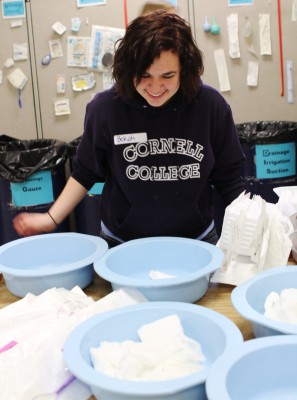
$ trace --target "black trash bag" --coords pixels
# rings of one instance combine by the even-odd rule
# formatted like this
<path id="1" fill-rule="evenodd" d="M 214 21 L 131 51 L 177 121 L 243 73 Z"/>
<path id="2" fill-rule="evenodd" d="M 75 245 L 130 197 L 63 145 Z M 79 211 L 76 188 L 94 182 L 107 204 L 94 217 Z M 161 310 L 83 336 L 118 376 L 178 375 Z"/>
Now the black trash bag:
<path id="1" fill-rule="evenodd" d="M 68 143 L 68 157 L 71 159 L 75 156 L 77 148 L 80 142 L 81 138 L 81 136 L 77 138 Z"/>
<path id="2" fill-rule="evenodd" d="M 67 151 L 67 143 L 57 140 L 50 139 L 46 140 L 40 139 L 35 140 L 23 140 L 25 141 L 15 140 L 10 142 L 5 145 L 0 147 L 0 177 L 11 182 L 22 182 L 28 179 L 33 174 L 42 170 L 51 170 L 66 162 L 68 156 Z"/>
<path id="3" fill-rule="evenodd" d="M 258 167 L 263 174 L 263 160 L 257 158 L 257 146 L 267 146 L 261 151 L 266 151 L 269 158 L 270 146 L 274 147 L 277 154 L 279 149 L 278 144 L 281 148 L 281 152 L 283 152 L 283 146 L 289 146 L 285 148 L 291 149 L 291 144 L 295 145 L 295 153 L 291 152 L 285 156 L 292 164 L 296 163 L 297 122 L 283 121 L 259 121 L 255 122 L 248 122 L 235 125 L 237 130 L 242 149 L 245 155 L 245 160 L 242 167 L 242 175 L 246 184 L 246 190 L 253 195 L 259 195 L 265 200 L 272 203 L 277 203 L 278 197 L 274 191 L 274 188 L 280 186 L 295 186 L 297 182 L 296 174 L 286 174 L 277 171 L 279 165 L 289 165 L 287 164 L 279 164 L 280 161 L 267 158 L 268 163 L 265 168 L 272 171 L 269 178 L 268 172 L 266 175 L 258 174 Z M 272 173 L 275 168 L 275 174 Z"/>
<path id="4" fill-rule="evenodd" d="M 16 138 L 14 138 L 4 134 L 2 135 L 0 135 L 0 146 L 6 145 L 8 143 L 12 141 L 19 140 Z"/>
<path id="5" fill-rule="evenodd" d="M 277 143 L 293 141 L 297 141 L 297 122 L 283 121 L 256 121 L 254 122 L 249 122 L 237 124 L 236 128 L 240 141 L 247 143 L 258 143 L 260 144 L 264 142 L 269 143 Z"/>

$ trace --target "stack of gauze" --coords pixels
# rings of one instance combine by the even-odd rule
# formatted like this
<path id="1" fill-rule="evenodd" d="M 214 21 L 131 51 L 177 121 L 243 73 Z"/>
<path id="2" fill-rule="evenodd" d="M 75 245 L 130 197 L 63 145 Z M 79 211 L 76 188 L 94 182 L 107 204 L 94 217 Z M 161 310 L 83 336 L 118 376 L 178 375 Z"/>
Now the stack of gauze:
<path id="1" fill-rule="evenodd" d="M 173 314 L 141 326 L 137 333 L 141 341 L 125 340 L 120 342 L 116 341 L 102 341 L 99 347 L 90 349 L 91 358 L 95 369 L 103 374 L 122 379 L 147 381 L 150 380 L 163 380 L 179 378 L 198 371 L 203 368 L 203 364 L 206 360 L 203 354 L 200 343 L 184 334 L 183 328 L 180 319 L 178 315 Z"/>

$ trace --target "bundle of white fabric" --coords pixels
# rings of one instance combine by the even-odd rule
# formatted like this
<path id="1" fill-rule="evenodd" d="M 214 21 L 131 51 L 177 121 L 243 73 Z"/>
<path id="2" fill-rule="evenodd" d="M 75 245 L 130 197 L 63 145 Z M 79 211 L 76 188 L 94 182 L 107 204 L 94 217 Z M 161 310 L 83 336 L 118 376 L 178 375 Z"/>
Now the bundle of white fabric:
<path id="1" fill-rule="evenodd" d="M 297 324 L 297 288 L 287 288 L 278 293 L 274 291 L 270 293 L 267 297 L 264 305 L 265 311 L 264 315 L 269 318 L 282 322 L 293 324 Z"/>
<path id="2" fill-rule="evenodd" d="M 148 324 L 144 325 L 138 330 L 139 342 L 128 340 L 121 342 L 102 342 L 99 347 L 90 349 L 90 352 L 94 367 L 97 371 L 116 378 L 131 380 L 166 380 L 181 377 L 199 371 L 203 366 L 205 359 L 199 343 L 185 335 L 179 317 L 175 314 L 160 319 Z"/>

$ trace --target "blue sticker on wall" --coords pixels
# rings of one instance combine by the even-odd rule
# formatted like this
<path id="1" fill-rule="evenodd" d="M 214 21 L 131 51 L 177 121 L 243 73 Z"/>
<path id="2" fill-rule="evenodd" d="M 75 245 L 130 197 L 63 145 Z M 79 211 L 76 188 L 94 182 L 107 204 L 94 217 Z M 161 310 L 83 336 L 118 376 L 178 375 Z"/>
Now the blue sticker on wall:
<path id="1" fill-rule="evenodd" d="M 7 1 L 8 0 L 2 0 L 2 16 L 4 19 L 7 18 L 18 18 L 25 17 L 25 0 L 19 0 L 15 1 L 11 0 Z"/>
<path id="2" fill-rule="evenodd" d="M 104 183 L 99 182 L 95 184 L 94 184 L 92 188 L 88 192 L 89 195 L 101 195 L 103 190 Z"/>
<path id="3" fill-rule="evenodd" d="M 295 142 L 288 142 L 290 143 L 256 145 L 256 178 L 261 179 L 271 179 L 287 177 L 296 175 L 296 149 Z"/>
<path id="4" fill-rule="evenodd" d="M 99 5 L 105 5 L 107 0 L 77 0 L 77 6 L 79 7 L 90 6 Z"/>
<path id="5" fill-rule="evenodd" d="M 229 6 L 247 5 L 252 5 L 254 2 L 254 0 L 229 0 Z"/>
<path id="6" fill-rule="evenodd" d="M 26 180 L 22 182 L 15 183 L 11 182 L 10 185 L 12 196 L 12 200 L 15 207 L 21 207 L 37 205 L 51 203 L 54 201 L 53 191 L 52 176 L 51 171 L 40 171 L 34 174 L 33 174 Z"/>

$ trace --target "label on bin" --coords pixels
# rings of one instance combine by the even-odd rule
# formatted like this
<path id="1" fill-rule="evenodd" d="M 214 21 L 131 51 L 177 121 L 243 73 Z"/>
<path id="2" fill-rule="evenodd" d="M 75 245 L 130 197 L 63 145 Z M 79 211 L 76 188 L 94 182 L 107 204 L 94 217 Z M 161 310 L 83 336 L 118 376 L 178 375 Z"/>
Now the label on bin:
<path id="1" fill-rule="evenodd" d="M 101 195 L 103 190 L 104 183 L 98 182 L 93 185 L 93 186 L 88 192 L 89 195 Z"/>
<path id="2" fill-rule="evenodd" d="M 26 180 L 22 182 L 16 182 L 18 183 L 11 182 L 10 185 L 12 196 L 12 202 L 15 207 L 20 207 L 37 205 L 50 203 L 54 201 L 53 191 L 52 176 L 51 171 L 40 171 L 33 174 Z"/>
<path id="3" fill-rule="evenodd" d="M 296 175 L 296 151 L 295 142 L 287 142 L 289 143 L 271 144 L 263 144 L 255 146 L 256 154 L 256 178 L 261 179 L 270 179 L 287 177 Z"/>

